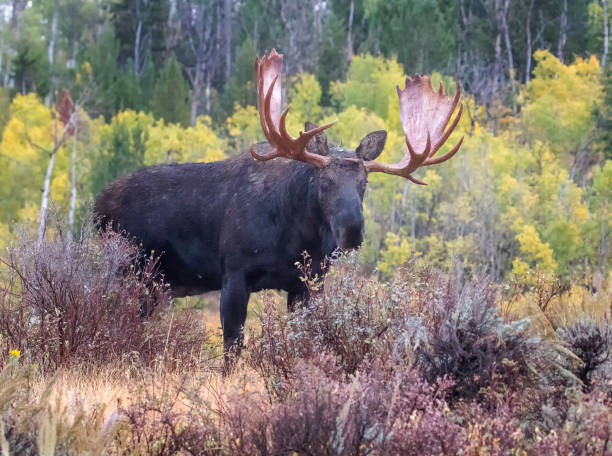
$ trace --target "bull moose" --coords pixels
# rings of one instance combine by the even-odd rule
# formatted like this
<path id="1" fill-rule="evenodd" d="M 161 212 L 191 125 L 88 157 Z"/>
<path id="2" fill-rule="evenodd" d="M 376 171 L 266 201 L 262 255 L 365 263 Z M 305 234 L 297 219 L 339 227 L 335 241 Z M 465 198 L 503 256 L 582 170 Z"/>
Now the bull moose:
<path id="1" fill-rule="evenodd" d="M 462 105 L 450 126 L 446 128 L 459 102 L 460 86 L 452 99 L 444 94 L 442 86 L 435 92 L 428 77 L 407 78 L 403 91 L 398 87 L 401 123 L 406 137 L 406 153 L 396 165 L 375 162 L 385 146 L 386 131 L 375 131 L 365 136 L 356 150 L 329 145 L 323 131 L 334 123 L 317 127 L 309 122 L 296 139 L 287 132 L 285 122 L 289 107 L 281 114 L 281 91 L 282 55 L 273 50 L 255 62 L 260 123 L 267 141 L 256 144 L 249 150 L 225 160 L 211 163 L 167 164 L 147 167 L 112 182 L 97 198 L 94 211 L 101 225 L 124 230 L 139 241 L 146 252 L 155 251 L 161 254 L 160 267 L 176 298 L 221 289 L 220 313 L 225 354 L 241 346 L 250 293 L 264 289 L 280 289 L 288 292 L 287 306 L 292 309 L 298 301 L 307 298 L 305 288 L 295 264 L 306 250 L 312 258 L 313 273 L 321 274 L 320 263 L 336 249 L 354 249 L 360 247 L 364 232 L 363 200 L 369 173 L 380 172 L 401 176 L 417 184 L 424 184 L 411 175 L 419 167 L 439 164 L 449 159 L 460 149 L 463 138 L 446 155 L 434 157 L 457 125 L 462 111 Z"/>

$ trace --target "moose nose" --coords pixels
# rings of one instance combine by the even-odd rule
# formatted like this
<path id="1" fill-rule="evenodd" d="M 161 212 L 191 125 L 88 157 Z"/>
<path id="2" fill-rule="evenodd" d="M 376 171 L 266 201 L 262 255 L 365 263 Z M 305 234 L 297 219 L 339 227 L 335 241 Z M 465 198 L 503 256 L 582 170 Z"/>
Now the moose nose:
<path id="1" fill-rule="evenodd" d="M 340 247 L 345 250 L 358 248 L 361 244 L 363 240 L 363 221 L 356 220 L 349 223 L 343 224 L 339 227 L 337 240 Z"/>
<path id="2" fill-rule="evenodd" d="M 361 225 L 353 225 L 346 228 L 340 230 L 340 244 L 341 248 L 346 249 L 353 249 L 358 248 L 361 244 L 363 240 L 363 231 Z"/>

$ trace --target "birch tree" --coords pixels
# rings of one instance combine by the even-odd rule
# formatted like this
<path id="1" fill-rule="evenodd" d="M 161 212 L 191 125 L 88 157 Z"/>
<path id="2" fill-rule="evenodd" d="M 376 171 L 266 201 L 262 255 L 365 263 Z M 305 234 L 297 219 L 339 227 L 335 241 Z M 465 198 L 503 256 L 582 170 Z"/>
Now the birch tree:
<path id="1" fill-rule="evenodd" d="M 46 172 L 44 181 L 39 220 L 39 225 L 37 237 L 37 241 L 39 246 L 43 239 L 46 227 L 46 221 L 51 181 L 56 156 L 59 149 L 64 145 L 67 140 L 74 132 L 74 128 L 75 114 L 73 110 L 73 101 L 68 91 L 63 91 L 57 106 L 54 127 L 53 148 L 48 152 L 50 156 Z M 62 133 L 58 136 L 57 131 L 58 123 L 63 121 Z M 44 151 L 42 147 L 33 143 L 28 139 L 31 145 Z"/>
<path id="2" fill-rule="evenodd" d="M 609 48 L 609 29 L 608 6 L 608 0 L 601 0 L 602 5 L 603 9 L 603 21 L 604 33 L 603 52 L 601 62 L 601 66 L 605 71 L 606 66 Z"/>
<path id="3" fill-rule="evenodd" d="M 192 96 L 190 120 L 192 126 L 195 125 L 200 106 L 203 86 L 206 85 L 207 111 L 210 107 L 209 97 L 212 80 L 219 67 L 219 58 L 221 49 L 220 30 L 222 3 L 218 0 L 201 0 L 195 1 L 177 0 L 176 5 L 180 23 L 183 45 L 177 55 L 191 83 L 192 89 Z"/>
<path id="4" fill-rule="evenodd" d="M 79 130 L 79 112 L 75 109 L 74 116 L 74 122 L 73 120 L 74 128 L 72 149 L 71 162 L 71 194 L 69 216 L 68 238 L 71 242 L 73 238 L 74 226 L 74 221 L 76 209 L 77 191 L 77 175 L 76 171 L 77 157 L 77 141 Z"/>

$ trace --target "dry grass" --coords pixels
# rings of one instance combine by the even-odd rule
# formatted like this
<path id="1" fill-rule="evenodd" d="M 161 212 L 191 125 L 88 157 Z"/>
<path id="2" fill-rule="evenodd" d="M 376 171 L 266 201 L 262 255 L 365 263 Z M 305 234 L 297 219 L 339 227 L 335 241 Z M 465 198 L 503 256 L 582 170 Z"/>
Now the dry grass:
<path id="1" fill-rule="evenodd" d="M 585 316 L 589 316 L 596 319 L 600 319 L 607 315 L 612 314 L 612 280 L 594 294 L 589 288 L 581 284 L 573 284 L 553 296 L 544 308 L 540 303 L 538 290 L 532 288 L 526 291 L 513 294 L 500 300 L 500 311 L 508 320 L 515 320 L 527 317 L 532 321 L 531 327 L 534 332 L 545 337 L 555 337 L 555 332 L 557 328 L 571 325 Z"/>

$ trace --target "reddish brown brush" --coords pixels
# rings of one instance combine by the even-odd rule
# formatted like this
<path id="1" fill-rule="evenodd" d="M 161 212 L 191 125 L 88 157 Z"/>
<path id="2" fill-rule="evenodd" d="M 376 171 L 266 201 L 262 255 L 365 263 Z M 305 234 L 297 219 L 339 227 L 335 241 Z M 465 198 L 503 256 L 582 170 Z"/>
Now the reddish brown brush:
<path id="1" fill-rule="evenodd" d="M 156 257 L 149 257 L 139 261 L 140 250 L 130 240 L 116 233 L 109 231 L 92 236 L 87 231 L 79 241 L 72 241 L 61 233 L 48 237 L 39 245 L 24 234 L 19 243 L 8 249 L 6 256 L 1 259 L 7 275 L 0 290 L 0 331 L 3 344 L 2 357 L 17 348 L 28 361 L 36 362 L 46 370 L 77 362 L 103 363 L 129 356 L 147 364 L 162 358 L 169 363 L 190 357 L 197 358 L 203 345 L 207 342 L 208 334 L 199 322 L 184 314 L 175 317 L 162 312 L 148 319 L 142 317 L 151 313 L 155 307 L 169 308 L 169 292 L 158 272 Z"/>

